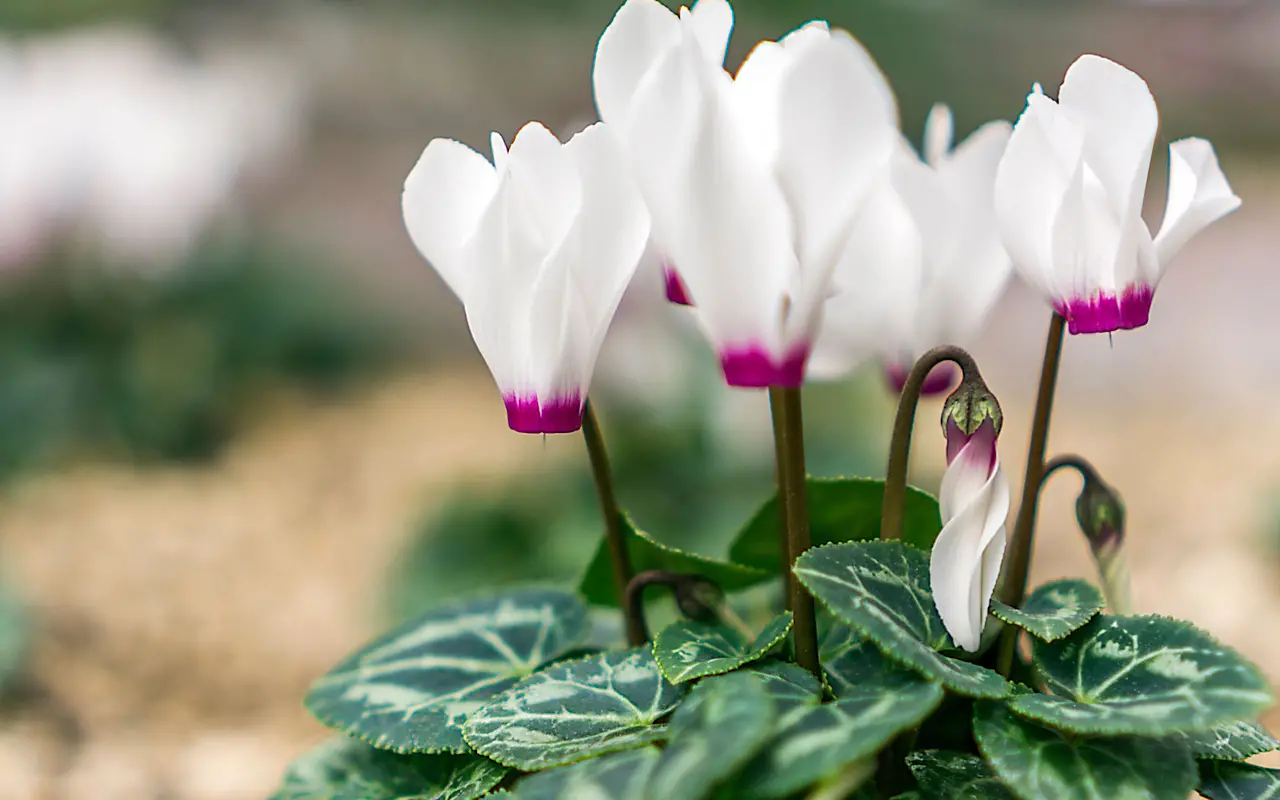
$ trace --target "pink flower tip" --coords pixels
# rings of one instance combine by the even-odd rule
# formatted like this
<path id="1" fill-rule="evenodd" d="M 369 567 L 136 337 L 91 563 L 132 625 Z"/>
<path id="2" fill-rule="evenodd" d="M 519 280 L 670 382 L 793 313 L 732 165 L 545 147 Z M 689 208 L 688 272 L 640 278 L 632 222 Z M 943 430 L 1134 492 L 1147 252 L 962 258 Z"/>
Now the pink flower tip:
<path id="1" fill-rule="evenodd" d="M 955 381 L 958 371 L 956 367 L 949 362 L 944 362 L 935 366 L 926 377 L 921 388 L 921 396 L 930 397 L 946 394 Z M 887 381 L 894 392 L 900 395 L 905 387 L 910 368 L 899 363 L 891 363 L 886 366 L 885 373 Z"/>
<path id="2" fill-rule="evenodd" d="M 686 306 L 694 306 L 693 302 L 689 295 L 687 287 L 681 277 L 671 265 L 663 264 L 663 274 L 665 286 L 665 295 L 667 300 L 674 304 Z"/>
<path id="3" fill-rule="evenodd" d="M 723 374 L 728 385 L 743 388 L 765 388 L 773 386 L 785 388 L 798 388 L 803 384 L 807 361 L 810 351 L 808 343 L 794 346 L 780 361 L 775 359 L 763 345 L 749 344 L 744 346 L 725 348 L 720 357 Z"/>
<path id="4" fill-rule="evenodd" d="M 570 395 L 552 397 L 546 402 L 541 402 L 537 396 L 508 394 L 503 397 L 506 408 L 509 427 L 514 431 L 522 433 L 539 434 L 572 433 L 581 428 L 583 413 L 583 403 L 579 394 L 574 393 Z"/>
<path id="5" fill-rule="evenodd" d="M 1139 328 L 1148 323 L 1154 288 L 1144 285 L 1127 286 L 1119 296 L 1114 293 L 1104 292 L 1088 297 L 1075 297 L 1055 302 L 1055 311 L 1067 320 L 1070 334 L 1093 333 L 1102 333 Z"/>

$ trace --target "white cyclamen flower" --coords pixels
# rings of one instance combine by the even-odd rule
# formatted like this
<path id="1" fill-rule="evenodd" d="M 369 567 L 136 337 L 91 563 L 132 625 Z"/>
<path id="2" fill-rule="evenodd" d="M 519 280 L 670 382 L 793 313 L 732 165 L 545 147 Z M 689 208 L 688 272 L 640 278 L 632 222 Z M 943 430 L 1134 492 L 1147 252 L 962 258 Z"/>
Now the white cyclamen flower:
<path id="1" fill-rule="evenodd" d="M 855 215 L 897 139 L 896 105 L 885 78 L 863 48 L 845 31 L 830 31 L 824 23 L 812 23 L 778 42 L 760 42 L 733 78 L 717 65 L 692 24 L 678 25 L 679 43 L 662 51 L 654 65 L 632 65 L 641 77 L 621 121 L 620 135 L 652 215 L 655 237 L 696 300 L 700 323 L 717 350 L 727 383 L 737 386 L 801 385 L 834 268 L 847 240 Z M 629 0 L 602 39 L 602 44 L 621 37 L 618 29 L 635 17 L 627 8 L 646 4 L 663 8 L 654 0 Z M 692 12 L 682 8 L 681 17 L 692 21 Z M 597 84 L 602 71 L 598 54 Z"/>
<path id="2" fill-rule="evenodd" d="M 939 103 L 931 110 L 926 125 L 924 163 L 904 138 L 872 191 L 835 270 L 832 296 L 826 301 L 822 332 L 813 355 L 811 374 L 827 378 L 846 374 L 869 356 L 884 359 L 890 381 L 899 392 L 915 361 L 933 346 L 962 343 L 976 333 L 1006 284 L 1012 265 L 1001 243 L 992 200 L 996 169 L 1009 137 L 1010 125 L 1003 121 L 988 122 L 952 151 L 953 122 L 949 108 Z M 924 383 L 923 394 L 943 393 L 953 381 L 955 371 L 948 363 L 934 370 Z"/>
<path id="3" fill-rule="evenodd" d="M 995 202 L 1004 242 L 1022 276 L 1049 299 L 1067 321 L 1071 333 L 1107 332 L 1140 327 L 1147 323 L 1154 290 L 1172 258 L 1196 234 L 1240 205 L 1221 171 L 1211 143 L 1194 137 L 1171 143 L 1168 199 L 1160 231 L 1153 238 L 1141 215 L 1158 116 L 1148 84 L 1128 69 L 1097 55 L 1083 55 L 1068 69 L 1055 103 L 1036 85 L 1016 126 L 996 177 Z"/>
<path id="4" fill-rule="evenodd" d="M 978 651 L 992 593 L 996 585 L 1006 544 L 1006 524 L 1010 499 L 1009 487 L 1000 465 L 996 449 L 997 431 L 989 418 L 981 424 L 971 436 L 965 436 L 954 422 L 948 422 L 947 432 L 949 465 L 942 481 L 939 500 L 944 525 L 933 547 L 931 557 L 931 585 L 937 610 L 949 634 L 958 647 L 971 652 Z"/>
<path id="5" fill-rule="evenodd" d="M 492 134 L 493 163 L 456 140 L 433 139 L 406 180 L 403 197 L 404 222 L 414 243 L 464 305 L 470 331 L 503 396 L 511 429 L 528 433 L 560 433 L 578 430 L 595 361 L 611 320 L 646 245 L 649 229 L 647 212 L 605 125 L 592 125 L 563 145 L 540 123 L 529 123 L 519 132 L 508 151 L 500 135 Z"/>
<path id="6" fill-rule="evenodd" d="M 698 0 L 687 13 L 678 16 L 656 0 L 631 0 L 623 5 L 598 42 L 593 71 L 593 87 L 600 118 L 619 132 L 623 130 L 639 85 L 667 52 L 680 46 L 683 30 L 687 30 L 699 43 L 701 53 L 714 68 L 722 68 L 734 22 L 733 11 L 727 0 Z M 682 305 L 691 305 L 688 290 L 662 244 L 654 241 L 650 255 L 661 267 L 667 300 Z"/>

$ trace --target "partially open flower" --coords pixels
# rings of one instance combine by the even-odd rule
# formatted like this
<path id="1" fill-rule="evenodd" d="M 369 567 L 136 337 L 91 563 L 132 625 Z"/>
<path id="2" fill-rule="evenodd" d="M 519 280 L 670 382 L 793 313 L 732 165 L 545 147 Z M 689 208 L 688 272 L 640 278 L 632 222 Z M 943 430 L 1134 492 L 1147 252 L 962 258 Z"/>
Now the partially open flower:
<path id="1" fill-rule="evenodd" d="M 903 139 L 859 217 L 835 271 L 832 296 L 825 303 L 823 328 L 812 361 L 812 372 L 821 378 L 845 375 L 870 356 L 883 359 L 891 387 L 900 392 L 915 361 L 930 348 L 947 344 L 962 344 L 977 331 L 1006 284 L 1011 269 L 995 220 L 992 196 L 996 168 L 1009 136 L 1010 125 L 1002 121 L 988 122 L 952 151 L 953 121 L 948 107 L 939 104 L 930 112 L 925 131 L 925 162 Z M 942 394 L 955 380 L 955 370 L 947 363 L 932 370 L 922 388 L 922 395 Z"/>
<path id="2" fill-rule="evenodd" d="M 948 465 L 940 490 L 940 505 L 944 525 L 934 545 L 931 556 L 931 585 L 937 610 L 948 632 L 957 646 L 971 652 L 978 651 L 990 601 L 999 575 L 1006 542 L 1006 523 L 1010 499 L 1008 484 L 998 460 L 996 445 L 998 429 L 995 419 L 987 417 L 970 433 L 965 433 L 954 419 L 947 419 Z"/>
<path id="3" fill-rule="evenodd" d="M 492 134 L 493 162 L 454 140 L 433 139 L 406 180 L 403 198 L 404 219 L 413 242 L 464 304 L 471 333 L 503 396 L 511 429 L 528 433 L 560 433 L 578 430 L 595 361 L 607 329 L 647 243 L 649 225 L 644 205 L 603 123 L 591 126 L 562 145 L 544 126 L 531 122 L 519 132 L 508 151 L 500 135 Z"/>
<path id="4" fill-rule="evenodd" d="M 1005 244 L 1022 276 L 1051 301 L 1073 334 L 1137 328 L 1147 323 L 1155 288 L 1173 257 L 1193 236 L 1240 205 L 1220 169 L 1211 143 L 1199 138 L 1171 142 L 1168 199 L 1161 228 L 1153 238 L 1141 215 L 1158 116 L 1155 102 L 1145 81 L 1128 69 L 1097 55 L 1083 55 L 1068 69 L 1055 103 L 1036 85 L 1016 126 L 997 174 L 995 200 Z"/>
<path id="5" fill-rule="evenodd" d="M 718 352 L 726 381 L 735 387 L 800 386 L 835 266 L 866 193 L 897 140 L 896 106 L 886 80 L 861 46 L 848 34 L 814 22 L 778 41 L 758 44 L 733 79 L 717 62 L 722 52 L 711 52 L 693 24 L 694 13 L 683 9 L 679 43 L 662 51 L 655 63 L 632 67 L 639 79 L 618 131 L 653 217 L 654 234 L 669 262 L 676 266 L 705 330 Z M 662 7 L 653 0 L 629 0 L 602 39 L 596 74 L 598 102 L 608 95 L 600 86 L 607 45 L 632 18 L 628 6 L 647 6 L 656 20 Z M 602 102 L 602 115 L 610 119 L 609 102 Z"/>

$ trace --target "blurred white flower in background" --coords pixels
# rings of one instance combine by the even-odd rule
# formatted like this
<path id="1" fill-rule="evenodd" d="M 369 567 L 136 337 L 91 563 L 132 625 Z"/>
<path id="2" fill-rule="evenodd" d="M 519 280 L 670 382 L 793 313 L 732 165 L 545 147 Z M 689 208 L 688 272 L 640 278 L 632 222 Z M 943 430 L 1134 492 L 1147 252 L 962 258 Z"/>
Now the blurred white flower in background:
<path id="1" fill-rule="evenodd" d="M 213 223 L 231 207 L 244 178 L 269 174 L 300 138 L 303 96 L 299 85 L 282 64 L 246 53 L 196 59 L 183 56 L 158 37 L 143 30 L 113 27 L 81 30 L 53 36 L 0 42 L 0 266 L 10 267 L 32 262 L 53 247 L 70 245 L 110 263 L 147 272 L 182 261 Z"/>

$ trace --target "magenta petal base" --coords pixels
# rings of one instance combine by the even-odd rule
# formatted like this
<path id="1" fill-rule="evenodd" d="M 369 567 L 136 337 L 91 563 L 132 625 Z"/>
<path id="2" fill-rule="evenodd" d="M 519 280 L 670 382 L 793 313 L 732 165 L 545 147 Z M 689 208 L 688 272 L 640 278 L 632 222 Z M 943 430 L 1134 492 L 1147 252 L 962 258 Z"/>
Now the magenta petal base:
<path id="1" fill-rule="evenodd" d="M 1153 297 L 1153 288 L 1148 286 L 1133 286 L 1127 288 L 1119 295 L 1103 293 L 1087 298 L 1073 298 L 1055 302 L 1055 311 L 1067 320 L 1070 334 L 1111 332 L 1138 328 L 1147 324 Z"/>
<path id="2" fill-rule="evenodd" d="M 664 264 L 663 271 L 666 299 L 673 304 L 692 306 L 693 303 L 689 296 L 688 290 L 680 276 L 673 267 Z"/>
<path id="3" fill-rule="evenodd" d="M 765 388 L 773 386 L 785 388 L 798 388 L 803 384 L 805 369 L 810 350 L 807 344 L 793 348 L 780 362 L 775 360 L 763 346 L 754 344 L 740 347 L 732 347 L 722 351 L 720 359 L 723 373 L 728 385 L 743 388 Z"/>
<path id="4" fill-rule="evenodd" d="M 513 430 L 522 433 L 542 434 L 571 433 L 581 429 L 583 414 L 583 404 L 579 395 L 552 398 L 547 402 L 541 404 L 537 396 L 508 394 L 503 397 L 506 406 L 509 427 Z"/>
<path id="5" fill-rule="evenodd" d="M 948 362 L 944 362 L 935 366 L 926 377 L 921 388 L 921 396 L 928 397 L 937 396 L 947 393 L 955 381 L 958 371 L 954 365 Z M 894 392 L 900 394 L 904 388 L 910 369 L 900 364 L 891 364 L 886 367 L 886 379 Z"/>

